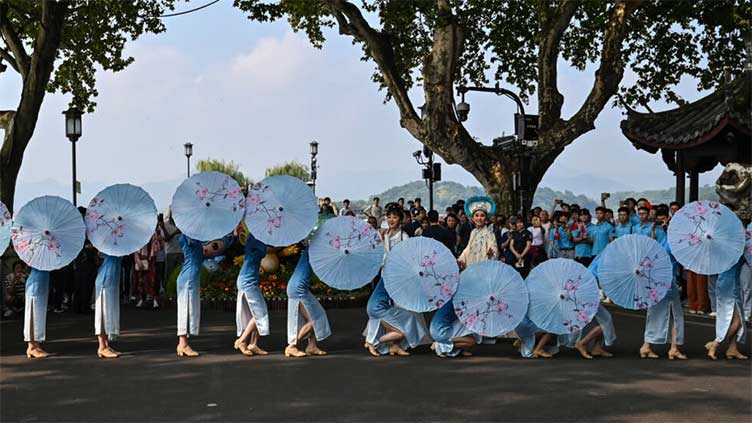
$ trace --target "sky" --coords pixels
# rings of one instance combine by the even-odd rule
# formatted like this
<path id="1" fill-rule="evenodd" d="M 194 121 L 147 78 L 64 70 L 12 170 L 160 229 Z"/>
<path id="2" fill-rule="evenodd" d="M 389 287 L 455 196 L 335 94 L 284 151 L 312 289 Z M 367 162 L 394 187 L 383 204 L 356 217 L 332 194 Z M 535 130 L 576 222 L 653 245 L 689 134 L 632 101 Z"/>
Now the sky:
<path id="1" fill-rule="evenodd" d="M 383 103 L 384 95 L 370 79 L 374 64 L 360 61 L 360 47 L 352 46 L 350 38 L 327 30 L 327 41 L 320 51 L 311 46 L 304 34 L 293 34 L 287 22 L 261 23 L 248 21 L 228 0 L 224 0 L 201 11 L 165 20 L 167 33 L 144 36 L 128 45 L 127 51 L 136 61 L 119 73 L 97 72 L 98 106 L 93 114 L 83 115 L 83 135 L 77 144 L 77 172 L 83 188 L 125 182 L 141 184 L 180 180 L 185 174 L 184 142 L 194 143 L 194 161 L 207 157 L 236 161 L 246 175 L 258 181 L 267 167 L 291 160 L 310 163 L 309 141 L 319 141 L 317 194 L 338 199 L 346 197 L 359 199 L 420 178 L 420 169 L 410 153 L 422 147 L 400 127 L 395 103 Z M 623 111 L 607 107 L 596 120 L 596 128 L 566 148 L 543 179 L 542 186 L 588 194 L 604 191 L 668 188 L 676 181 L 659 156 L 635 149 L 619 131 Z M 34 136 L 27 148 L 19 178 L 19 190 L 35 191 L 16 194 L 26 198 L 49 184 L 64 184 L 71 179 L 71 146 L 64 134 L 63 112 L 71 98 L 58 94 L 46 96 Z M 467 98 L 472 110 L 465 127 L 485 144 L 498 135 L 513 133 L 514 103 L 504 97 L 472 92 Z M 565 95 L 564 118 L 574 114 L 592 83 L 594 67 L 579 72 L 560 63 L 560 91 Z M 0 109 L 16 109 L 20 95 L 21 79 L 10 69 L 0 76 Z M 471 186 L 479 183 L 458 165 L 444 165 L 443 178 Z M 690 101 L 702 97 L 692 81 L 682 81 L 678 93 Z M 713 184 L 721 168 L 701 175 L 700 184 Z M 415 104 L 422 104 L 419 88 L 411 91 Z M 663 110 L 671 106 L 651 103 L 653 110 Z M 531 114 L 536 110 L 534 98 L 526 108 Z M 627 73 L 625 83 L 634 79 Z"/>

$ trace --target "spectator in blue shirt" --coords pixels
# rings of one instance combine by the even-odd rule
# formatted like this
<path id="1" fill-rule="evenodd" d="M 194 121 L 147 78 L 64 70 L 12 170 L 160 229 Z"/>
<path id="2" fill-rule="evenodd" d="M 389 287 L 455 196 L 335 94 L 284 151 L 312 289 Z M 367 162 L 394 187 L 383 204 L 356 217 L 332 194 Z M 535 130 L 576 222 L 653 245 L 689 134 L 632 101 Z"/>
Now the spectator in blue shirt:
<path id="1" fill-rule="evenodd" d="M 655 238 L 658 242 L 662 244 L 666 238 L 666 234 L 667 224 L 669 217 L 669 212 L 668 208 L 662 207 L 658 207 L 656 211 L 655 230 Z"/>
<path id="2" fill-rule="evenodd" d="M 634 225 L 639 223 L 639 219 L 638 214 L 635 207 L 636 207 L 637 201 L 633 198 L 630 197 L 625 200 L 625 208 L 626 206 L 629 212 L 629 216 L 631 225 Z"/>
<path id="3" fill-rule="evenodd" d="M 574 259 L 574 245 L 572 241 L 571 234 L 568 228 L 569 214 L 562 212 L 558 217 L 558 224 L 552 236 L 557 249 L 556 253 L 559 258 L 563 258 Z"/>
<path id="4" fill-rule="evenodd" d="M 575 260 L 587 267 L 592 260 L 592 253 L 593 241 L 591 234 L 593 225 L 591 222 L 591 217 L 588 209 L 580 209 L 580 221 L 573 227 L 575 228 L 572 232 L 572 236 L 575 246 Z"/>
<path id="5" fill-rule="evenodd" d="M 632 224 L 630 221 L 629 209 L 626 207 L 620 207 L 618 210 L 618 220 L 613 230 L 612 235 L 612 240 L 620 237 L 624 235 L 631 234 Z"/>
<path id="6" fill-rule="evenodd" d="M 655 222 L 648 221 L 649 211 L 647 207 L 640 207 L 638 210 L 638 214 L 640 221 L 638 224 L 632 226 L 632 234 L 639 234 L 647 236 L 653 239 L 656 239 L 656 228 L 657 226 Z M 665 238 L 665 232 L 661 230 Z"/>
<path id="7" fill-rule="evenodd" d="M 589 234 L 592 241 L 592 246 L 591 257 L 594 257 L 601 253 L 607 246 L 614 228 L 606 219 L 605 215 L 606 211 L 605 207 L 600 206 L 595 209 L 596 224 L 591 224 L 590 234 Z"/>

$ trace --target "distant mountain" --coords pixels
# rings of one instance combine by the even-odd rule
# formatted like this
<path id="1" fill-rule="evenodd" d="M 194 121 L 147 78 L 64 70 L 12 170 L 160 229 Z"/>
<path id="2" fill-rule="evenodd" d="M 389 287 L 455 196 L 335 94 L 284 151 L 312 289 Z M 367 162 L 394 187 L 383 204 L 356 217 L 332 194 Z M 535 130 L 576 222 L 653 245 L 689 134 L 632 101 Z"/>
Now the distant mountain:
<path id="1" fill-rule="evenodd" d="M 19 180 L 16 192 L 16 209 L 35 197 L 43 195 L 56 195 L 70 200 L 71 192 L 70 185 L 54 180 L 27 183 Z M 466 199 L 475 195 L 484 195 L 484 190 L 479 186 L 468 186 L 452 181 L 444 181 L 434 184 L 434 207 L 440 211 L 453 204 L 459 199 Z M 549 210 L 554 199 L 559 199 L 570 204 L 575 203 L 592 210 L 599 204 L 599 194 L 592 196 L 572 193 L 568 190 L 557 190 L 547 187 L 538 187 L 532 204 Z M 424 181 L 415 181 L 402 185 L 393 187 L 373 196 L 380 196 L 382 205 L 404 197 L 406 201 L 418 197 L 423 199 L 424 204 L 428 206 L 428 190 Z M 656 204 L 673 202 L 675 188 L 669 188 L 662 190 L 638 191 L 624 191 L 612 192 L 611 198 L 607 202 L 607 206 L 615 210 L 618 206 L 618 202 L 629 197 L 639 198 L 643 197 Z M 140 184 L 154 199 L 159 211 L 166 211 L 174 193 L 183 178 L 176 178 L 171 180 Z M 95 194 L 108 185 L 107 183 L 94 181 L 89 182 L 83 181 L 82 192 L 79 196 L 79 204 L 85 205 Z M 718 199 L 714 186 L 707 185 L 700 188 L 700 199 Z M 352 200 L 352 206 L 358 210 L 370 203 L 372 196 L 365 200 Z M 339 204 L 342 199 L 335 199 Z"/>
<path id="2" fill-rule="evenodd" d="M 633 191 L 624 191 L 612 193 L 610 198 L 606 202 L 608 207 L 615 210 L 618 206 L 619 201 L 632 197 L 636 199 L 642 198 L 646 198 L 653 204 L 659 204 L 663 203 L 668 204 L 674 200 L 676 188 L 672 187 L 667 189 L 659 190 Z M 706 185 L 699 188 L 698 197 L 702 200 L 718 200 L 719 198 L 715 190 L 715 186 Z M 685 198 L 689 198 L 689 189 L 685 193 Z"/>

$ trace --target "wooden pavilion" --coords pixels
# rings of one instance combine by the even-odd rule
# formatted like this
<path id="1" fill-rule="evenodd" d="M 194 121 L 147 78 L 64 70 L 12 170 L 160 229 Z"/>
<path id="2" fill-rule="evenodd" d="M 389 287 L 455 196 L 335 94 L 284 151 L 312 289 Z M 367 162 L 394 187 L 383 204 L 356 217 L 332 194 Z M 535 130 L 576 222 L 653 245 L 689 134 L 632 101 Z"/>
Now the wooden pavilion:
<path id="1" fill-rule="evenodd" d="M 725 85 L 716 91 L 703 98 L 671 110 L 655 113 L 640 113 L 631 109 L 627 110 L 627 118 L 621 122 L 621 130 L 636 148 L 655 153 L 660 150 L 663 160 L 671 171 L 676 175 L 676 201 L 685 204 L 685 180 L 687 174 L 689 179 L 689 202 L 698 200 L 699 174 L 711 170 L 718 164 L 737 163 L 752 165 L 752 117 L 750 107 L 752 87 L 752 72 L 748 69 L 734 80 L 727 76 Z"/>

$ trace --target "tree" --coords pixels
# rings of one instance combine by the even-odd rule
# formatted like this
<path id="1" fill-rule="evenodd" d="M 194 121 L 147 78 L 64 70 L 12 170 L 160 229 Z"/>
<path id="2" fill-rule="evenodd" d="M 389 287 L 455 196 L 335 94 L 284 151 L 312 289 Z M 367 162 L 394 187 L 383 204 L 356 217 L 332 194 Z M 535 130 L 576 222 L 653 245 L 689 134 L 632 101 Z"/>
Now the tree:
<path id="1" fill-rule="evenodd" d="M 259 0 L 235 0 L 235 5 L 253 20 L 264 22 L 286 17 L 294 31 L 304 31 L 314 46 L 322 47 L 325 28 L 336 27 L 341 35 L 348 36 L 363 49 L 363 58 L 376 64 L 373 80 L 386 92 L 386 100 L 394 102 L 400 113 L 400 123 L 413 137 L 439 154 L 447 163 L 458 164 L 474 175 L 507 213 L 511 211 L 512 172 L 525 166 L 527 178 L 522 182 L 527 192 L 534 192 L 544 174 L 564 148 L 586 132 L 593 130 L 596 117 L 610 101 L 625 105 L 635 105 L 662 98 L 674 102 L 682 101 L 672 89 L 684 75 L 698 79 L 701 90 L 721 85 L 724 66 L 738 72 L 744 64 L 742 30 L 749 27 L 750 3 L 743 0 L 686 0 L 666 1 L 618 0 L 541 0 L 519 1 L 497 0 L 363 0 L 360 7 L 347 0 L 312 0 L 269 3 Z M 474 140 L 455 112 L 455 85 L 484 84 L 490 79 L 516 86 L 523 100 L 537 94 L 540 135 L 531 157 L 523 162 L 498 147 L 484 145 Z M 572 116 L 562 117 L 563 96 L 558 89 L 557 69 L 561 60 L 582 71 L 591 63 L 597 68 L 587 96 Z M 424 103 L 420 114 L 409 92 L 414 86 L 422 86 Z M 622 80 L 626 68 L 635 73 L 637 82 L 625 85 Z M 532 197 L 528 196 L 523 207 L 529 208 Z"/>
<path id="2" fill-rule="evenodd" d="M 92 99 L 97 96 L 95 73 L 96 67 L 117 72 L 128 66 L 135 59 L 122 55 L 127 39 L 135 39 L 145 32 L 161 33 L 165 29 L 159 17 L 166 10 L 172 10 L 174 0 L 143 0 L 51 1 L 0 0 L 0 33 L 3 43 L 0 47 L 0 59 L 21 77 L 22 87 L 19 104 L 15 110 L 0 112 L 0 123 L 5 132 L 0 157 L 0 199 L 12 210 L 16 182 L 25 150 L 35 130 L 39 112 L 46 92 L 71 93 L 73 98 L 71 104 L 91 113 L 96 104 Z"/>
<path id="3" fill-rule="evenodd" d="M 307 165 L 294 161 L 289 162 L 274 166 L 266 169 L 265 176 L 267 177 L 277 175 L 289 175 L 300 179 L 305 182 L 308 182 L 310 178 L 310 169 Z"/>
<path id="4" fill-rule="evenodd" d="M 196 169 L 200 171 L 215 171 L 224 173 L 236 180 L 241 187 L 247 187 L 254 182 L 245 176 L 242 171 L 239 170 L 239 165 L 232 161 L 226 162 L 224 160 L 210 159 L 197 161 Z"/>

